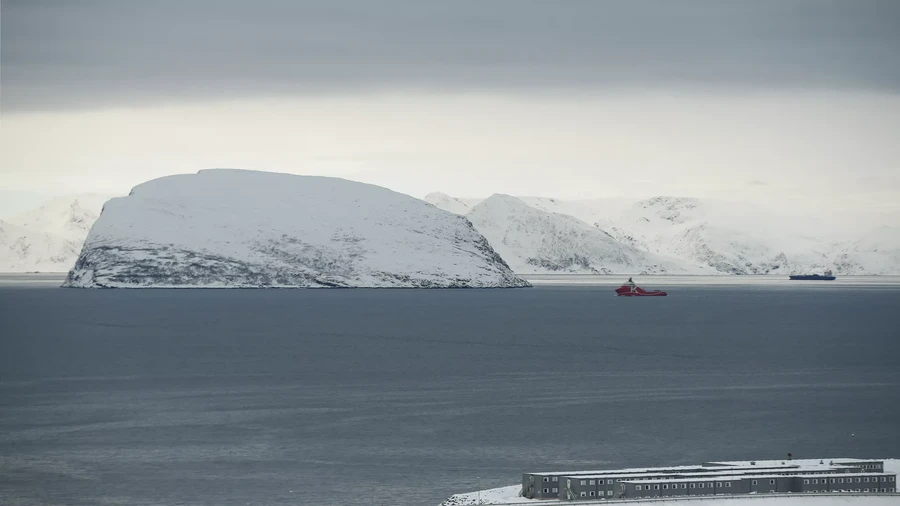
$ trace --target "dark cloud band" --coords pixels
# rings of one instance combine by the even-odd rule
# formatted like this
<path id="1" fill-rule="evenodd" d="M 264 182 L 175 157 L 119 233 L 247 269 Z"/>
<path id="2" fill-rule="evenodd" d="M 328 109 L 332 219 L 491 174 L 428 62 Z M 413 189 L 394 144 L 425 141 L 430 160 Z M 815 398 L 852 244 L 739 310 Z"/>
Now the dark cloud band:
<path id="1" fill-rule="evenodd" d="M 516 0 L 437 2 L 410 0 L 302 2 L 298 1 L 190 0 L 124 1 L 114 0 L 4 1 L 2 16 L 2 100 L 4 110 L 125 105 L 227 97 L 382 90 L 525 91 L 589 90 L 680 87 L 861 89 L 900 92 L 900 65 L 895 55 L 900 49 L 900 3 L 889 0 L 833 1 L 824 0 L 690 1 L 648 1 L 608 2 L 592 0 L 559 2 Z"/>

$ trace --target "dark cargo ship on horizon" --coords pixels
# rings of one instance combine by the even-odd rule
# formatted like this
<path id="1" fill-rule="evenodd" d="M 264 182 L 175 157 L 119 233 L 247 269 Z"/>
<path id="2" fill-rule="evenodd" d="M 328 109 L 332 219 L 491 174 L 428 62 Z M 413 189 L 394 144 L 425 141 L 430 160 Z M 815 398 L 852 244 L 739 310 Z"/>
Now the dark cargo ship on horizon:
<path id="1" fill-rule="evenodd" d="M 823 275 L 816 274 L 806 275 L 790 275 L 789 278 L 791 280 L 834 280 L 837 278 L 832 275 L 832 270 L 826 270 Z"/>

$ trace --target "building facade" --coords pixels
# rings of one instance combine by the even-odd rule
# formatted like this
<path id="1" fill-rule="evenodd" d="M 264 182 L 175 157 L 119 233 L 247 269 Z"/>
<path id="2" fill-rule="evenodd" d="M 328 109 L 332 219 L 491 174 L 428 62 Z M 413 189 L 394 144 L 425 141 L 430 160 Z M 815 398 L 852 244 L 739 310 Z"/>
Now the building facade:
<path id="1" fill-rule="evenodd" d="M 635 498 L 746 494 L 795 493 L 830 493 L 847 492 L 870 493 L 896 493 L 896 475 L 884 472 L 884 462 L 874 460 L 844 459 L 802 460 L 731 462 L 708 462 L 698 466 L 687 466 L 590 471 L 524 473 L 521 496 L 532 499 L 583 500 L 605 500 Z"/>

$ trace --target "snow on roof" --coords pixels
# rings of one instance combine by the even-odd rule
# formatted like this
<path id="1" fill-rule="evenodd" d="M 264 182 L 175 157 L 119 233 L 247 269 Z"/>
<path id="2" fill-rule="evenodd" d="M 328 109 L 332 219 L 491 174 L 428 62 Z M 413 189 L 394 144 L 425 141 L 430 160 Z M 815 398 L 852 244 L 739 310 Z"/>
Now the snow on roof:
<path id="1" fill-rule="evenodd" d="M 882 461 L 875 459 L 863 459 L 841 458 L 839 459 L 814 459 L 739 461 L 724 461 L 708 462 L 703 465 L 615 469 L 611 470 L 525 473 L 527 474 L 545 476 L 576 476 L 580 479 L 630 475 L 629 476 L 666 474 L 690 472 L 707 472 L 711 473 L 734 472 L 756 470 L 773 470 L 778 469 L 802 471 L 822 471 L 844 469 L 838 466 L 855 465 L 863 463 L 881 463 Z"/>
<path id="2" fill-rule="evenodd" d="M 701 473 L 713 475 L 731 475 L 738 474 L 744 471 L 764 471 L 783 470 L 787 471 L 796 470 L 800 470 L 800 466 L 788 467 L 765 467 L 749 466 L 745 468 L 740 467 L 732 468 L 728 467 L 722 468 L 698 468 L 687 470 L 681 470 L 673 472 L 648 471 L 644 473 L 629 473 L 623 474 L 615 472 L 610 472 L 592 475 L 585 475 L 579 474 L 575 475 L 569 474 L 563 476 L 576 476 L 580 479 L 615 477 L 627 476 L 641 477 L 664 476 L 674 474 L 690 474 Z"/>
<path id="3" fill-rule="evenodd" d="M 893 474 L 876 472 L 863 472 L 861 473 L 843 473 L 821 474 L 792 474 L 786 475 L 782 474 L 760 475 L 722 475 L 706 477 L 692 478 L 682 478 L 638 480 L 623 480 L 622 483 L 656 483 L 689 482 L 730 481 L 746 479 L 766 479 L 789 478 L 844 478 L 882 476 L 894 476 Z"/>
<path id="4" fill-rule="evenodd" d="M 767 460 L 745 461 L 710 461 L 703 464 L 709 466 L 715 465 L 722 466 L 751 466 L 753 462 L 757 466 L 765 466 L 769 467 L 782 466 L 797 465 L 805 467 L 838 465 L 849 465 L 861 463 L 870 463 L 881 462 L 880 460 L 874 459 L 838 458 L 825 458 L 821 459 L 789 459 Z"/>
<path id="5" fill-rule="evenodd" d="M 524 473 L 526 474 L 544 476 L 569 476 L 593 474 L 595 475 L 618 474 L 628 474 L 654 472 L 664 472 L 668 471 L 677 472 L 681 472 L 691 470 L 700 470 L 705 468 L 698 465 L 692 465 L 690 466 L 649 467 L 643 468 L 634 468 L 612 469 L 584 471 L 562 471 L 538 472 Z"/>

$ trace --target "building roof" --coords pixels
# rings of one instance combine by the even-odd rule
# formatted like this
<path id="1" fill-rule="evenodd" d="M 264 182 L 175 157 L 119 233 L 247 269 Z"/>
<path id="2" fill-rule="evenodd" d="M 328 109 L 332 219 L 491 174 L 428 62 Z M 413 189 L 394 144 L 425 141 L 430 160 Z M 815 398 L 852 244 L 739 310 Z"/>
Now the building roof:
<path id="1" fill-rule="evenodd" d="M 789 478 L 838 478 L 894 476 L 892 473 L 868 472 L 863 472 L 859 473 L 844 473 L 822 474 L 795 474 L 785 475 L 781 474 L 767 475 L 724 475 L 712 477 L 692 478 L 678 478 L 651 480 L 623 480 L 622 483 L 630 483 L 643 484 L 652 483 L 695 482 L 730 481 L 748 479 L 766 479 Z"/>
<path id="2" fill-rule="evenodd" d="M 816 471 L 843 470 L 847 466 L 857 465 L 867 463 L 884 463 L 880 460 L 866 459 L 842 458 L 838 459 L 813 459 L 742 461 L 726 461 L 708 462 L 701 466 L 680 466 L 637 468 L 631 468 L 612 470 L 525 473 L 525 474 L 545 476 L 574 477 L 581 479 L 593 479 L 630 476 L 647 476 L 667 474 L 675 474 L 691 472 L 702 473 L 714 473 L 737 472 L 745 470 L 775 470 L 782 469 L 786 471 Z"/>
<path id="3" fill-rule="evenodd" d="M 883 461 L 875 459 L 835 458 L 825 458 L 821 459 L 789 459 L 767 460 L 743 461 L 715 461 L 705 462 L 703 466 L 747 466 L 752 465 L 770 467 L 796 465 L 804 467 L 850 465 L 866 463 L 882 463 Z"/>

